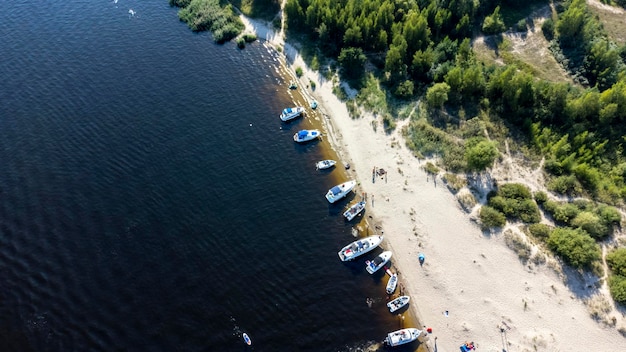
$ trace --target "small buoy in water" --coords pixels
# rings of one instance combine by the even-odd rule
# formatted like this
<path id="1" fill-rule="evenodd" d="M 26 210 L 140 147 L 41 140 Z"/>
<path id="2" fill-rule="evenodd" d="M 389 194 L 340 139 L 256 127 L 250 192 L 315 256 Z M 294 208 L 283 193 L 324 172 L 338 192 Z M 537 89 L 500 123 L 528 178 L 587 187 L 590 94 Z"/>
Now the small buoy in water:
<path id="1" fill-rule="evenodd" d="M 253 124 L 251 123 L 249 125 L 251 128 Z"/>

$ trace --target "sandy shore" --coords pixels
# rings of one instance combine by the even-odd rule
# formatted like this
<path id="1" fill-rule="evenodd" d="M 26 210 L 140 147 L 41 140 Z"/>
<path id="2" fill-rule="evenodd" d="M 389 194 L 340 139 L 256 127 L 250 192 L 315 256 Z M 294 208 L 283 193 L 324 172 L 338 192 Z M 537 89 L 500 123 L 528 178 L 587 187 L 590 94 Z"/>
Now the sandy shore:
<path id="1" fill-rule="evenodd" d="M 407 121 L 401 121 L 391 135 L 384 134 L 381 121 L 369 116 L 354 120 L 349 117 L 347 107 L 332 94 L 332 82 L 323 80 L 318 74 L 309 70 L 292 45 L 285 44 L 281 35 L 270 30 L 264 23 L 243 18 L 250 30 L 256 32 L 259 39 L 275 47 L 283 47 L 288 68 L 302 67 L 305 71 L 299 86 L 305 88 L 310 80 L 316 83 L 316 90 L 305 89 L 304 95 L 319 102 L 327 137 L 341 160 L 352 164 L 347 176 L 356 178 L 360 184 L 360 190 L 368 195 L 366 216 L 372 216 L 385 236 L 384 249 L 393 251 L 392 261 L 407 294 L 411 296 L 411 313 L 417 316 L 420 322 L 433 330 L 424 343 L 429 351 L 458 351 L 462 343 L 473 340 L 478 351 L 619 351 L 626 345 L 626 339 L 614 328 L 593 320 L 584 300 L 596 300 L 597 289 L 587 285 L 584 281 L 558 274 L 553 265 L 525 265 L 505 244 L 502 234 L 485 235 L 461 208 L 455 197 L 446 187 L 440 178 L 429 178 L 422 168 L 423 164 L 406 147 L 400 131 Z M 616 327 L 626 327 L 624 312 L 614 315 Z M 373 168 L 386 170 L 385 175 L 373 177 Z M 418 260 L 419 252 L 427 258 L 421 267 Z"/>

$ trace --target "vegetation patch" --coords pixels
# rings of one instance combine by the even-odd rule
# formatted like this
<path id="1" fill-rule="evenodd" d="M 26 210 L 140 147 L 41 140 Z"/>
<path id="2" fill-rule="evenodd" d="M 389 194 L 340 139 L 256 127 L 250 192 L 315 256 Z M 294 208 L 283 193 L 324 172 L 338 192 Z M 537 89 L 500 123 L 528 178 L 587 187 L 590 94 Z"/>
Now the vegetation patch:
<path id="1" fill-rule="evenodd" d="M 522 261 L 527 262 L 531 257 L 532 251 L 532 247 L 521 235 L 510 230 L 506 230 L 504 234 L 504 239 L 507 246 L 515 252 Z"/>
<path id="2" fill-rule="evenodd" d="M 598 244 L 596 244 L 593 238 L 582 229 L 562 228 L 558 228 L 551 232 L 547 243 L 549 247 L 567 263 L 575 268 L 582 269 L 586 268 L 591 270 L 593 262 L 598 262 L 601 257 L 601 250 Z"/>
<path id="3" fill-rule="evenodd" d="M 479 214 L 481 222 L 481 228 L 484 230 L 495 228 L 499 228 L 504 226 L 506 222 L 506 218 L 504 214 L 497 210 L 489 206 L 482 206 L 480 209 L 480 214 Z"/>
<path id="4" fill-rule="evenodd" d="M 212 32 L 214 40 L 219 43 L 223 43 L 237 37 L 243 30 L 244 26 L 234 9 L 233 6 L 228 3 L 222 6 L 219 0 L 170 0 L 170 5 L 180 7 L 178 14 L 180 20 L 186 22 L 193 31 L 204 31 L 208 30 Z"/>
<path id="5" fill-rule="evenodd" d="M 467 186 L 467 181 L 465 178 L 453 173 L 445 173 L 443 176 L 443 180 L 448 188 L 452 193 L 456 193 L 461 189 L 466 186 Z"/>
<path id="6" fill-rule="evenodd" d="M 521 184 L 510 183 L 500 186 L 495 194 L 490 196 L 487 203 L 489 206 L 505 215 L 509 219 L 522 221 L 526 223 L 538 223 L 541 219 L 541 215 L 538 207 L 532 198 L 530 191 L 526 186 Z"/>

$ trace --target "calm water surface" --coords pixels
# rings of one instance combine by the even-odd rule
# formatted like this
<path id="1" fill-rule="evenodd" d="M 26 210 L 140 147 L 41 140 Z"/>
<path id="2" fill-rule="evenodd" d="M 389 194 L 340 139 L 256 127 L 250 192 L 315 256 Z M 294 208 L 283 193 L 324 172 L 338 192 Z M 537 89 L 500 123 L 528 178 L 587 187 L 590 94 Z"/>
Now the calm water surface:
<path id="1" fill-rule="evenodd" d="M 381 341 L 387 332 L 402 327 L 399 319 L 385 311 L 384 276 L 368 276 L 361 261 L 344 265 L 337 259 L 337 250 L 354 238 L 340 214 L 348 201 L 330 207 L 322 195 L 334 184 L 345 179 L 340 169 L 329 173 L 315 172 L 314 162 L 322 158 L 322 144 L 294 145 L 292 133 L 309 125 L 306 120 L 283 125 L 277 115 L 283 107 L 292 105 L 274 53 L 258 42 L 238 51 L 234 44 L 215 45 L 208 34 L 191 33 L 164 0 L 14 0 L 3 4 L 0 13 L 0 342 L 1 351 L 360 351 Z M 243 330 L 253 338 L 253 347 L 246 347 L 240 338 Z M 377 298 L 371 310 L 365 303 L 365 297 Z"/>

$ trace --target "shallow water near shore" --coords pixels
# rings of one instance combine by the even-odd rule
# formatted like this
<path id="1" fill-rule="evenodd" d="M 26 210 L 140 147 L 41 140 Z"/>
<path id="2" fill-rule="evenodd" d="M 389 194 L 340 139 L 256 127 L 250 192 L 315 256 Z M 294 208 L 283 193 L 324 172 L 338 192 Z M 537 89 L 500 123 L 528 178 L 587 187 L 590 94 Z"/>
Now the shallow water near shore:
<path id="1" fill-rule="evenodd" d="M 336 252 L 354 239 L 341 214 L 353 197 L 330 206 L 324 198 L 325 191 L 346 177 L 339 168 L 329 173 L 315 171 L 315 162 L 325 158 L 326 141 L 296 146 L 291 135 L 310 124 L 305 118 L 286 124 L 277 117 L 281 109 L 292 104 L 286 79 L 278 68 L 278 54 L 257 42 L 240 51 L 232 44 L 215 45 L 208 34 L 192 33 L 164 0 L 76 1 L 16 0 L 0 14 L 0 132 L 0 344 L 7 351 L 343 351 L 375 349 L 388 332 L 406 326 L 404 320 L 387 312 L 384 273 L 371 276 L 364 271 L 364 259 L 343 265 Z M 242 332 L 250 334 L 252 347 L 244 345 Z M 415 344 L 394 350 L 415 350 Z M 374 299 L 371 309 L 366 303 L 367 296 Z"/>

